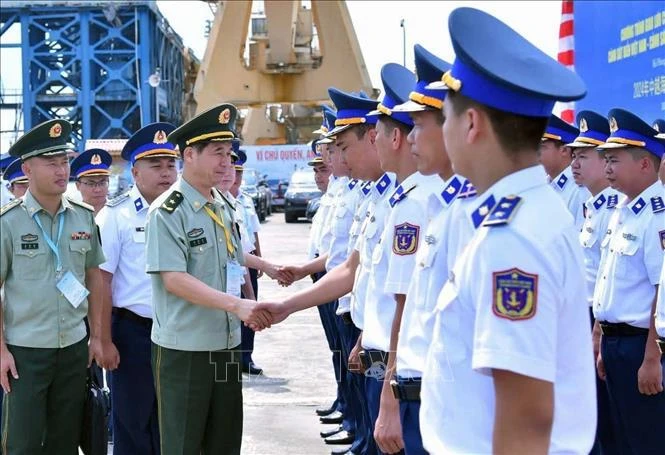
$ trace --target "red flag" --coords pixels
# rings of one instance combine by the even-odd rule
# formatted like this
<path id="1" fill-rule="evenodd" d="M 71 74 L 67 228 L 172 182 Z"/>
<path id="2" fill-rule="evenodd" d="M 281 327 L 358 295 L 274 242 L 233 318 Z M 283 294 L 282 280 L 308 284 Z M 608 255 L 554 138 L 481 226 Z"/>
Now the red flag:
<path id="1" fill-rule="evenodd" d="M 575 55 L 574 52 L 574 0 L 562 0 L 561 19 L 559 34 L 559 44 L 558 61 L 569 69 L 574 70 Z M 562 109 L 560 116 L 564 121 L 573 124 L 575 115 L 575 106 L 573 102 L 561 104 Z"/>

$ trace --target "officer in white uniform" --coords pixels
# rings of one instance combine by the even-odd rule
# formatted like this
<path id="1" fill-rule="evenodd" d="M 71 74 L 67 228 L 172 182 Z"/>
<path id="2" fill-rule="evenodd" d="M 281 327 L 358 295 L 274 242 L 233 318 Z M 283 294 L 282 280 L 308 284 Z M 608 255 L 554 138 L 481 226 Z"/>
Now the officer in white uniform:
<path id="1" fill-rule="evenodd" d="M 587 297 L 592 324 L 594 323 L 592 307 L 593 295 L 601 257 L 600 244 L 607 231 L 610 218 L 622 194 L 610 186 L 605 174 L 605 161 L 603 155 L 595 148 L 604 143 L 610 134 L 609 125 L 605 117 L 592 111 L 585 110 L 578 113 L 577 118 L 580 134 L 572 143 L 566 145 L 572 149 L 573 160 L 571 166 L 575 183 L 588 189 L 592 195 L 584 204 L 584 221 L 579 238 L 584 253 L 585 275 L 587 287 Z M 598 422 L 594 446 L 590 454 L 611 454 L 616 446 L 612 425 L 608 394 L 604 382 L 596 376 Z M 598 354 L 600 336 L 599 332 L 594 334 L 594 356 Z"/>
<path id="2" fill-rule="evenodd" d="M 152 287 L 149 275 L 145 273 L 145 226 L 150 203 L 173 184 L 177 178 L 176 163 L 178 155 L 174 145 L 166 141 L 167 137 L 176 127 L 168 123 L 153 123 L 137 131 L 127 142 L 122 151 L 122 158 L 131 163 L 135 184 L 128 192 L 108 202 L 96 217 L 106 261 L 100 267 L 104 279 L 107 296 L 113 301 L 112 338 L 122 359 L 118 368 L 111 372 L 112 410 L 114 450 L 118 453 L 160 454 L 160 443 L 156 400 L 151 363 Z"/>
<path id="3" fill-rule="evenodd" d="M 540 151 L 540 158 L 543 165 L 550 178 L 550 184 L 561 196 L 575 220 L 575 223 L 579 230 L 584 222 L 584 204 L 591 196 L 590 192 L 584 187 L 579 185 L 575 182 L 570 164 L 572 159 L 571 150 L 566 144 L 573 142 L 575 138 L 579 136 L 579 131 L 576 127 L 551 114 L 545 133 L 543 134 Z"/>
<path id="4" fill-rule="evenodd" d="M 457 60 L 442 79 L 449 89 L 444 105 L 444 140 L 455 171 L 469 178 L 478 191 L 477 201 L 469 206 L 467 214 L 476 231 L 457 261 L 438 299 L 433 335 L 423 375 L 420 422 L 425 449 L 431 453 L 589 453 L 595 430 L 594 383 L 588 309 L 579 303 L 579 295 L 584 295 L 583 261 L 572 216 L 553 189 L 548 185 L 542 167 L 537 165 L 537 146 L 555 101 L 581 99 L 587 90 L 580 78 L 546 55 L 496 18 L 474 8 L 457 8 L 449 16 L 449 29 Z M 530 134 L 519 135 L 494 128 L 507 123 Z"/>
<path id="5" fill-rule="evenodd" d="M 655 328 L 658 335 L 658 343 L 661 354 L 665 354 L 665 277 L 665 260 L 661 269 L 661 272 L 659 282 L 656 311 L 655 322 Z M 665 241 L 663 246 L 665 250 Z"/>
<path id="6" fill-rule="evenodd" d="M 665 394 L 663 390 L 663 360 L 655 341 L 657 337 L 654 321 L 657 288 L 663 261 L 663 248 L 665 240 L 665 206 L 663 188 L 657 178 L 657 172 L 665 150 L 665 143 L 655 138 L 657 132 L 634 114 L 621 109 L 612 109 L 609 113 L 611 135 L 605 144 L 598 147 L 605 155 L 607 176 L 612 186 L 626 195 L 618 204 L 610 220 L 607 234 L 601 243 L 602 255 L 593 302 L 593 311 L 602 333 L 598 361 L 598 373 L 605 381 L 610 400 L 610 406 L 617 446 L 620 453 L 658 453 L 662 450 L 665 431 Z"/>
<path id="7" fill-rule="evenodd" d="M 0 154 L 0 207 L 2 207 L 13 199 L 12 195 L 8 188 L 8 182 L 3 178 L 1 176 L 5 172 L 6 168 L 16 159 L 8 154 Z"/>

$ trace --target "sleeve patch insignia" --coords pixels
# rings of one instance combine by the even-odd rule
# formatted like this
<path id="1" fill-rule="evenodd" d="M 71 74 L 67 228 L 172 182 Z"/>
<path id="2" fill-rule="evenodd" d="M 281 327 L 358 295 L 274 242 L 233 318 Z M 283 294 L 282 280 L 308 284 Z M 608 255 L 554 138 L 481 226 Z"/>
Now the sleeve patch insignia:
<path id="1" fill-rule="evenodd" d="M 510 269 L 493 273 L 493 311 L 496 316 L 515 321 L 529 319 L 535 315 L 537 306 L 538 280 L 538 275 L 524 272 L 517 268 Z"/>
<path id="2" fill-rule="evenodd" d="M 413 254 L 417 251 L 418 245 L 420 226 L 404 223 L 399 225 L 395 226 L 394 231 L 393 248 L 393 253 L 397 255 L 409 255 Z"/>
<path id="3" fill-rule="evenodd" d="M 187 236 L 191 238 L 193 238 L 201 236 L 204 232 L 205 231 L 201 228 L 195 228 L 188 232 L 187 231 Z"/>
<path id="4" fill-rule="evenodd" d="M 659 230 L 659 236 L 662 249 L 665 250 L 665 230 L 661 230 L 660 232 Z"/>

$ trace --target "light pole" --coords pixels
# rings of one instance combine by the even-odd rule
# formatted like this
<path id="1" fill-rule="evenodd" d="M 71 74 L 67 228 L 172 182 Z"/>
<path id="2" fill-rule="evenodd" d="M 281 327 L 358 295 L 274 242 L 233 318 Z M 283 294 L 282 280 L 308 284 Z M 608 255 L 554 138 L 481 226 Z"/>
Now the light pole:
<path id="1" fill-rule="evenodd" d="M 406 31 L 405 20 L 402 18 L 400 21 L 400 27 L 402 28 L 403 40 L 403 66 L 407 67 L 406 66 Z"/>

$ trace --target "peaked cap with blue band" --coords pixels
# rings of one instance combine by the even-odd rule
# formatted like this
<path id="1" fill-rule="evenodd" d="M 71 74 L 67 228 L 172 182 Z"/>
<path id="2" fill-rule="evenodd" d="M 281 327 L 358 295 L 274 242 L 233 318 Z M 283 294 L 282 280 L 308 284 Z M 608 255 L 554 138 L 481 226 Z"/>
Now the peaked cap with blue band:
<path id="1" fill-rule="evenodd" d="M 121 151 L 121 155 L 124 160 L 129 161 L 133 164 L 138 160 L 144 158 L 160 157 L 177 158 L 179 157 L 178 153 L 174 144 L 167 141 L 167 136 L 177 128 L 173 125 L 165 122 L 160 122 L 147 125 L 140 129 L 131 136 Z"/>
<path id="2" fill-rule="evenodd" d="M 656 137 L 661 139 L 665 139 L 665 119 L 656 119 L 653 123 L 652 127 L 659 133 Z"/>
<path id="3" fill-rule="evenodd" d="M 575 126 L 569 124 L 558 117 L 552 114 L 542 138 L 543 141 L 549 140 L 553 140 L 561 142 L 565 144 L 573 142 L 580 132 Z"/>
<path id="4" fill-rule="evenodd" d="M 467 7 L 454 9 L 448 18 L 449 31 L 456 57 L 451 70 L 443 74 L 442 81 L 448 88 L 484 105 L 506 112 L 529 117 L 546 118 L 550 116 L 556 101 L 572 101 L 582 99 L 586 94 L 586 88 L 582 79 L 546 54 L 498 19 L 482 11 Z"/>
<path id="5" fill-rule="evenodd" d="M 36 156 L 45 156 L 66 155 L 68 151 L 73 150 L 74 146 L 69 141 L 72 129 L 71 123 L 63 119 L 54 119 L 42 123 L 34 127 L 18 139 L 10 148 L 8 152 L 12 157 L 20 157 L 23 161 Z"/>
<path id="6" fill-rule="evenodd" d="M 413 122 L 408 113 L 396 111 L 392 111 L 394 107 L 403 103 L 409 99 L 409 95 L 411 91 L 416 83 L 416 76 L 409 70 L 403 66 L 395 63 L 384 64 L 381 70 L 381 77 L 384 90 L 384 97 L 375 110 L 369 113 L 368 115 L 376 116 L 385 115 L 408 126 L 413 127 Z"/>
<path id="7" fill-rule="evenodd" d="M 20 158 L 16 158 L 5 169 L 2 177 L 10 184 L 19 183 L 27 183 L 28 179 L 23 172 L 21 167 L 22 165 L 22 161 Z"/>
<path id="8" fill-rule="evenodd" d="M 432 109 L 442 109 L 447 90 L 428 89 L 427 87 L 431 82 L 440 81 L 444 73 L 451 69 L 451 64 L 441 59 L 428 51 L 418 43 L 414 47 L 415 64 L 418 81 L 410 93 L 408 101 L 395 107 L 393 110 L 400 112 L 417 112 Z"/>
<path id="9" fill-rule="evenodd" d="M 603 116 L 595 112 L 589 110 L 579 111 L 576 117 L 576 121 L 580 132 L 578 137 L 571 143 L 565 145 L 576 148 L 592 147 L 596 147 L 605 143 L 610 134 L 609 125 L 607 119 Z"/>
<path id="10" fill-rule="evenodd" d="M 107 151 L 99 148 L 93 148 L 85 151 L 77 156 L 71 163 L 70 167 L 72 176 L 76 179 L 89 176 L 110 176 L 110 171 L 109 169 L 112 163 L 112 157 Z"/>
<path id="11" fill-rule="evenodd" d="M 222 141 L 231 141 L 237 137 L 235 129 L 237 117 L 237 108 L 232 104 L 225 103 L 214 107 L 198 115 L 176 129 L 168 135 L 168 141 L 177 144 L 181 153 L 189 146 L 199 143 Z"/>
<path id="12" fill-rule="evenodd" d="M 245 152 L 244 151 L 239 149 L 237 152 L 237 158 L 236 158 L 234 163 L 234 167 L 236 171 L 243 170 L 245 164 L 247 160 L 247 156 Z"/>
<path id="13" fill-rule="evenodd" d="M 337 115 L 334 109 L 330 106 L 324 105 L 323 108 L 323 122 L 321 127 L 313 133 L 318 133 L 324 135 L 319 139 L 318 143 L 323 144 L 333 143 L 333 136 L 327 134 L 335 128 L 335 122 L 337 118 Z"/>
<path id="14" fill-rule="evenodd" d="M 7 168 L 16 158 L 7 153 L 5 154 L 0 155 L 0 173 L 4 172 Z"/>
<path id="15" fill-rule="evenodd" d="M 640 118 L 630 112 L 623 109 L 616 108 L 611 110 L 608 115 L 610 132 L 611 133 L 605 144 L 598 146 L 598 150 L 605 150 L 628 147 L 638 147 L 643 148 L 659 158 L 662 158 L 665 153 L 665 141 L 655 137 L 659 133 Z"/>
<path id="16" fill-rule="evenodd" d="M 378 101 L 370 99 L 364 96 L 344 92 L 338 89 L 332 87 L 328 89 L 328 93 L 337 110 L 337 117 L 335 121 L 335 127 L 326 135 L 329 137 L 333 136 L 355 125 L 362 124 L 375 124 L 377 119 L 376 116 L 368 116 L 368 113 L 376 109 Z"/>

